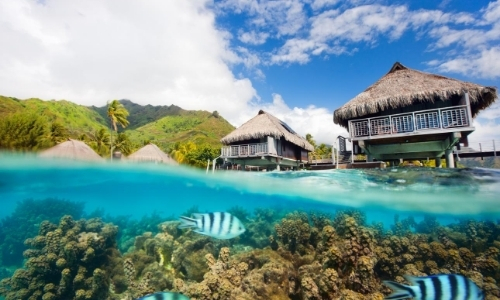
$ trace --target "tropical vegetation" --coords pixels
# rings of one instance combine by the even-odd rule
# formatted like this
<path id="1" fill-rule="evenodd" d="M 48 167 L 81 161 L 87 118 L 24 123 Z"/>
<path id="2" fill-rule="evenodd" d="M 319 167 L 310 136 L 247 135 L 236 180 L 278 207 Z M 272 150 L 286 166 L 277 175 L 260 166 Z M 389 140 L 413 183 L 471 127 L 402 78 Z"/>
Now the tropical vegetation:
<path id="1" fill-rule="evenodd" d="M 50 123 L 47 118 L 34 113 L 21 113 L 17 112 L 6 116 L 0 119 L 0 149 L 5 149 L 13 151 L 20 151 L 24 152 L 31 151 L 35 151 L 49 147 L 50 147 L 61 141 L 65 140 L 69 136 L 65 127 L 56 121 Z"/>
<path id="2" fill-rule="evenodd" d="M 306 134 L 306 140 L 314 147 L 314 151 L 310 152 L 309 154 L 309 158 L 313 160 L 330 157 L 332 156 L 332 147 L 323 143 L 322 143 L 318 145 L 311 134 L 307 133 L 309 134 Z"/>
<path id="3" fill-rule="evenodd" d="M 87 107 L 63 100 L 59 101 L 43 101 L 39 99 L 20 100 L 16 98 L 0 96 L 0 150 L 4 149 L 16 151 L 39 151 L 55 145 L 70 138 L 82 140 L 89 145 L 100 155 L 104 157 L 110 157 L 111 149 L 116 149 L 127 156 L 148 143 L 154 143 L 164 151 L 169 154 L 182 164 L 202 167 L 206 167 L 208 160 L 212 160 L 220 155 L 220 139 L 235 128 L 216 112 L 198 111 L 188 111 L 174 105 L 166 106 L 142 106 L 127 100 L 113 100 L 107 106 L 99 107 Z"/>

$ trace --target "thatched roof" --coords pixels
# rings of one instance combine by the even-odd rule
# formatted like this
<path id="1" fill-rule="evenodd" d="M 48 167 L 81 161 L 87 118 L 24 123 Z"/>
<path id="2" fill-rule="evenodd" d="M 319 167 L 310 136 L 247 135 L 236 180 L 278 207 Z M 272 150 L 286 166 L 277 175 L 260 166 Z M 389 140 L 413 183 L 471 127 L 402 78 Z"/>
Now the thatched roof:
<path id="1" fill-rule="evenodd" d="M 407 68 L 398 62 L 396 62 L 388 73 L 371 86 L 338 109 L 334 113 L 334 123 L 339 124 L 347 128 L 348 120 L 365 116 L 387 110 L 400 108 L 411 105 L 415 103 L 426 102 L 445 101 L 455 97 L 461 97 L 464 92 L 468 92 L 471 105 L 472 114 L 474 118 L 479 111 L 488 107 L 494 102 L 497 97 L 496 87 L 487 87 L 442 76 L 423 72 Z"/>
<path id="2" fill-rule="evenodd" d="M 260 110 L 257 116 L 251 119 L 221 139 L 222 143 L 227 145 L 235 142 L 262 138 L 267 136 L 271 136 L 277 139 L 283 138 L 292 143 L 309 151 L 314 151 L 314 147 L 305 139 L 300 136 L 290 128 L 287 124 L 270 114 L 262 110 Z"/>
<path id="3" fill-rule="evenodd" d="M 101 161 L 104 159 L 96 153 L 93 149 L 83 142 L 77 140 L 69 139 L 69 140 L 52 147 L 39 153 L 38 157 L 49 158 L 60 158 L 81 160 L 96 161 Z"/>
<path id="4" fill-rule="evenodd" d="M 127 157 L 127 160 L 133 161 L 146 162 L 160 162 L 168 164 L 177 165 L 178 163 L 167 154 L 165 153 L 154 144 L 150 143 L 135 152 Z"/>

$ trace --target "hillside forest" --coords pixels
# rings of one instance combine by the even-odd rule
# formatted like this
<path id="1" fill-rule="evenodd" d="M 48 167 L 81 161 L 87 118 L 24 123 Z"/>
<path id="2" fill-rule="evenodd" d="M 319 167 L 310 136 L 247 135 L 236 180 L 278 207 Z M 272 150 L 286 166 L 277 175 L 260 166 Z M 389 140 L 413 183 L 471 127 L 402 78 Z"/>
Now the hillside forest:
<path id="1" fill-rule="evenodd" d="M 70 138 L 83 141 L 95 150 L 101 157 L 110 157 L 111 149 L 120 151 L 127 156 L 148 143 L 153 143 L 180 163 L 198 167 L 206 167 L 207 161 L 219 157 L 221 144 L 219 140 L 235 128 L 216 112 L 198 111 L 185 110 L 174 105 L 166 106 L 139 105 L 128 100 L 113 101 L 101 107 L 79 105 L 66 100 L 56 101 L 43 101 L 39 99 L 33 99 L 21 100 L 16 98 L 0 96 L 0 149 L 21 152 L 30 152 L 44 150 Z M 114 119 L 108 112 L 116 105 L 114 112 L 124 113 L 123 119 Z"/>

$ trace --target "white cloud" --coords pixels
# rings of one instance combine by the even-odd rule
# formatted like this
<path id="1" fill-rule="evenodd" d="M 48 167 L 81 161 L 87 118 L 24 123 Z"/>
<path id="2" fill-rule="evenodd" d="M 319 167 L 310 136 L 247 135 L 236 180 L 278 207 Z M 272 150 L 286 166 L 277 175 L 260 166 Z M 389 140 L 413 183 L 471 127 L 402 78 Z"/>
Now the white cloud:
<path id="1" fill-rule="evenodd" d="M 289 39 L 278 51 L 277 53 L 272 55 L 271 62 L 275 63 L 292 62 L 297 62 L 303 64 L 307 63 L 310 59 L 309 52 L 314 50 L 318 50 L 319 48 L 315 41 L 311 40 L 299 39 Z"/>
<path id="2" fill-rule="evenodd" d="M 431 67 L 432 67 L 436 66 L 440 64 L 440 61 L 436 59 L 428 61 L 427 60 L 426 64 Z"/>
<path id="3" fill-rule="evenodd" d="M 260 108 L 266 110 L 287 122 L 301 134 L 311 133 L 318 141 L 330 143 L 331 134 L 342 131 L 332 123 L 332 111 L 312 106 L 305 108 L 289 108 L 280 95 L 274 95 L 272 102 L 261 101 L 250 80 L 241 76 L 235 77 L 228 65 L 241 64 L 254 71 L 257 77 L 265 78 L 265 74 L 256 67 L 260 62 L 259 56 L 244 48 L 230 49 L 229 44 L 232 35 L 215 27 L 213 13 L 205 5 L 210 1 L 176 1 L 167 3 L 163 1 L 136 2 L 129 0 L 96 0 L 83 2 L 68 0 L 47 0 L 44 5 L 30 0 L 1 0 L 0 5 L 0 35 L 3 39 L 0 49 L 0 93 L 20 98 L 35 97 L 46 99 L 67 99 L 85 105 L 104 105 L 108 100 L 126 98 L 141 104 L 167 105 L 175 104 L 186 109 L 197 109 L 216 110 L 233 124 L 238 126 L 254 116 Z"/>
<path id="4" fill-rule="evenodd" d="M 477 145 L 482 142 L 484 152 L 488 149 L 486 145 L 491 145 L 494 143 L 491 141 L 495 140 L 497 152 L 500 147 L 500 141 L 498 133 L 500 132 L 500 124 L 491 121 L 489 122 L 481 122 L 475 121 L 474 124 L 475 130 L 468 138 L 470 147 L 477 148 L 472 146 Z"/>
<path id="5" fill-rule="evenodd" d="M 386 38 L 390 41 L 399 39 L 407 30 L 418 30 L 425 26 L 447 24 L 467 24 L 475 20 L 470 14 L 466 13 L 451 14 L 436 10 L 422 10 L 410 11 L 405 5 L 391 5 L 369 4 L 358 6 L 325 10 L 310 18 L 310 26 L 307 36 L 303 37 L 292 36 L 271 57 L 271 63 L 293 62 L 302 64 L 310 61 L 312 55 L 318 55 L 324 53 L 339 55 L 348 54 L 357 51 L 356 44 L 363 43 L 370 45 L 378 43 L 381 38 Z M 443 38 L 440 43 L 449 43 L 453 41 L 444 41 L 445 36 L 449 39 L 454 39 L 449 35 L 439 33 L 448 27 L 436 28 L 432 33 L 436 39 Z M 481 37 L 473 37 L 479 39 Z"/>
<path id="6" fill-rule="evenodd" d="M 398 38 L 402 33 L 406 27 L 403 21 L 408 13 L 407 8 L 403 6 L 364 5 L 348 9 L 340 13 L 339 11 L 327 11 L 314 18 L 310 34 L 314 39 L 324 40 L 333 39 L 343 41 L 358 42 L 362 41 L 367 42 L 372 42 L 380 34 L 384 33 L 389 35 L 393 38 Z"/>
<path id="7" fill-rule="evenodd" d="M 238 35 L 238 39 L 244 43 L 255 45 L 259 45 L 264 44 L 269 36 L 269 34 L 264 32 L 257 32 L 255 31 L 245 32 L 241 30 L 240 31 Z"/>
<path id="8" fill-rule="evenodd" d="M 483 14 L 484 13 L 483 17 L 486 24 L 491 24 L 498 23 L 500 20 L 500 1 L 496 0 L 498 1 L 493 1 L 489 3 L 487 7 L 482 10 Z"/>
<path id="9" fill-rule="evenodd" d="M 480 112 L 478 115 L 478 119 L 481 120 L 486 120 L 491 121 L 491 120 L 500 122 L 500 102 L 496 101 L 498 102 L 494 103 L 489 107 L 485 110 Z"/>
<path id="10" fill-rule="evenodd" d="M 278 37 L 282 36 L 293 35 L 300 31 L 306 23 L 307 19 L 302 0 L 260 1 L 256 0 L 222 0 L 216 6 L 223 11 L 230 11 L 239 14 L 245 14 L 248 18 L 248 23 L 252 26 L 272 33 Z"/>
<path id="11" fill-rule="evenodd" d="M 468 48 L 475 47 L 483 45 L 491 40 L 497 39 L 500 35 L 500 31 L 494 31 L 484 32 L 483 30 L 475 29 L 464 29 L 458 30 L 452 29 L 447 26 L 444 26 L 439 28 L 435 28 L 430 31 L 429 35 L 438 40 L 434 43 L 434 47 L 439 48 L 443 48 L 448 47 L 454 44 L 458 44 L 460 46 Z"/>
<path id="12" fill-rule="evenodd" d="M 312 105 L 305 108 L 297 108 L 299 107 L 290 108 L 285 102 L 281 95 L 277 94 L 273 94 L 273 102 L 264 104 L 260 108 L 272 114 L 289 125 L 296 132 L 304 138 L 306 134 L 310 133 L 318 143 L 324 143 L 330 145 L 334 142 L 333 139 L 340 135 L 347 136 L 348 134 L 346 130 L 338 125 L 333 123 L 333 112 L 323 108 L 316 107 Z"/>
<path id="13" fill-rule="evenodd" d="M 1 0 L 0 5 L 0 35 L 2 39 L 0 50 L 0 90 L 2 94 L 14 96 L 19 98 L 38 97 L 46 99 L 63 98 L 87 105 L 102 105 L 112 99 L 128 98 L 143 104 L 175 104 L 187 109 L 217 110 L 224 116 L 232 116 L 234 112 L 246 108 L 257 96 L 250 80 L 245 78 L 235 78 L 227 64 L 242 63 L 249 67 L 259 64 L 258 57 L 248 52 L 234 52 L 229 47 L 229 33 L 216 29 L 214 13 L 205 5 L 211 2 L 202 0 L 165 2 L 160 0 L 146 2 L 106 0 L 75 1 L 71 0 L 48 0 L 43 3 L 29 0 Z"/>
<path id="14" fill-rule="evenodd" d="M 498 150 L 500 147 L 500 141 L 499 137 L 500 127 L 500 102 L 496 101 L 498 102 L 492 104 L 490 107 L 485 110 L 480 112 L 473 122 L 473 126 L 475 127 L 475 130 L 468 138 L 470 146 L 479 149 L 478 144 L 482 143 L 484 149 L 490 151 L 491 151 L 493 140 L 496 140 L 496 149 Z"/>
<path id="15" fill-rule="evenodd" d="M 438 70 L 449 73 L 455 73 L 482 78 L 496 78 L 500 77 L 500 46 L 499 46 L 484 50 L 479 53 L 455 58 L 442 63 L 438 66 Z"/>
<path id="16" fill-rule="evenodd" d="M 312 9 L 314 10 L 318 10 L 323 8 L 332 6 L 338 3 L 340 1 L 338 0 L 313 0 L 311 4 Z"/>
<path id="17" fill-rule="evenodd" d="M 319 55 L 324 53 L 337 55 L 355 52 L 356 48 L 348 46 L 357 43 L 361 42 L 370 43 L 375 43 L 381 35 L 386 34 L 392 39 L 399 38 L 407 26 L 408 12 L 406 6 L 363 5 L 342 11 L 338 9 L 334 10 L 327 10 L 311 18 L 311 27 L 307 38 L 291 38 L 285 42 L 283 46 L 271 56 L 271 63 L 295 62 L 303 64 L 309 62 L 311 55 Z"/>

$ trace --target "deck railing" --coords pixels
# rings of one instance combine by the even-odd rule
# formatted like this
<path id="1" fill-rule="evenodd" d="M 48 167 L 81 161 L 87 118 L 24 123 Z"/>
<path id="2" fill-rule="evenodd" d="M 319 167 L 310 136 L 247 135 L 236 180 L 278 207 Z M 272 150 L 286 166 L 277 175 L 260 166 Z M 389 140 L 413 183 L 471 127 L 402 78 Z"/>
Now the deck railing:
<path id="1" fill-rule="evenodd" d="M 470 123 L 468 119 L 466 105 L 455 106 L 453 107 L 427 110 L 392 115 L 388 116 L 354 120 L 349 122 L 349 131 L 352 138 L 377 136 L 413 132 L 419 132 L 427 130 L 435 130 L 469 126 Z"/>
<path id="2" fill-rule="evenodd" d="M 223 146 L 221 150 L 221 157 L 237 157 L 258 156 L 264 154 L 268 154 L 268 143 L 256 143 L 254 144 L 235 145 L 229 146 Z"/>

